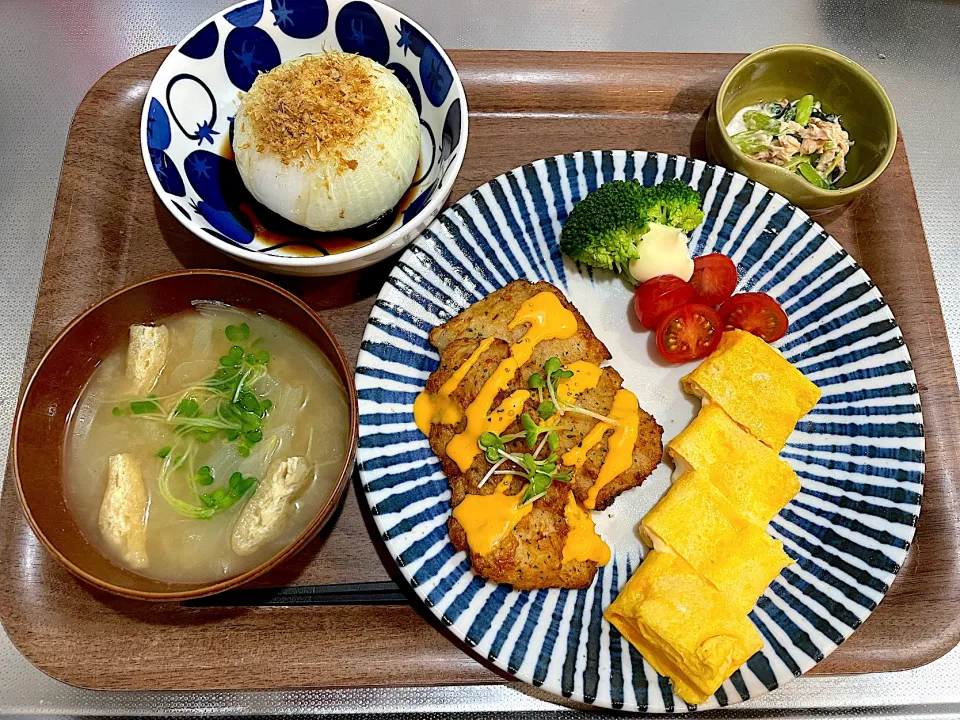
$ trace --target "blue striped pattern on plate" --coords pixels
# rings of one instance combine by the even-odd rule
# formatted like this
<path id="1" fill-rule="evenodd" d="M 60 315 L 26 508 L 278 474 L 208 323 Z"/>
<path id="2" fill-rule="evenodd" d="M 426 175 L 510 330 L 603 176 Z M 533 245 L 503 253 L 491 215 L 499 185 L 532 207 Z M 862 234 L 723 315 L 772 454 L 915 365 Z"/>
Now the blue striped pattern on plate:
<path id="1" fill-rule="evenodd" d="M 648 349 L 649 333 L 638 333 L 630 306 L 631 288 L 610 274 L 578 267 L 560 255 L 556 239 L 572 205 L 605 180 L 638 177 L 647 185 L 679 176 L 704 197 L 705 222 L 689 237 L 693 253 L 722 252 L 735 260 L 741 277 L 739 291 L 766 291 L 784 305 L 791 329 L 776 347 L 823 390 L 822 402 L 798 425 L 782 454 L 800 475 L 803 490 L 771 523 L 770 530 L 798 562 L 785 570 L 760 599 L 750 616 L 766 644 L 699 709 L 733 704 L 775 688 L 813 667 L 854 631 L 881 601 L 905 558 L 919 512 L 924 476 L 924 434 L 915 375 L 896 320 L 868 276 L 818 224 L 778 195 L 734 172 L 677 156 L 641 152 L 599 151 L 558 156 L 523 166 L 491 181 L 445 211 L 401 257 L 377 300 L 365 331 L 357 369 L 361 435 L 358 457 L 363 487 L 386 545 L 408 581 L 437 617 L 477 652 L 521 680 L 577 701 L 631 710 L 681 712 L 690 709 L 601 615 L 643 558 L 633 527 L 669 485 L 669 468 L 661 466 L 642 487 L 622 495 L 608 511 L 595 514 L 599 531 L 612 547 L 613 558 L 588 589 L 519 592 L 474 576 L 463 553 L 455 552 L 448 538 L 449 489 L 439 463 L 413 422 L 412 404 L 439 358 L 428 342 L 428 331 L 516 277 L 553 282 L 564 290 L 612 352 L 613 363 L 671 439 L 697 412 L 677 382 L 690 367 L 664 367 Z"/>

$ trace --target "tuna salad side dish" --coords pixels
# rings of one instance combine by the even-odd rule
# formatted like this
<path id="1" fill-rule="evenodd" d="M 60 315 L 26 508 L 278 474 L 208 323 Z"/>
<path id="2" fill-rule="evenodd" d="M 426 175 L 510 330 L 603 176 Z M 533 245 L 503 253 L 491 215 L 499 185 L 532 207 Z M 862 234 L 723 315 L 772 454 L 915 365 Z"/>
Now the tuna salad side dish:
<path id="1" fill-rule="evenodd" d="M 846 157 L 853 142 L 842 126 L 838 115 L 826 113 L 812 95 L 806 95 L 792 102 L 785 99 L 761 103 L 743 108 L 731 120 L 726 129 L 731 138 L 741 151 L 754 159 L 779 166 L 799 174 L 814 186 L 831 190 L 846 172 Z"/>

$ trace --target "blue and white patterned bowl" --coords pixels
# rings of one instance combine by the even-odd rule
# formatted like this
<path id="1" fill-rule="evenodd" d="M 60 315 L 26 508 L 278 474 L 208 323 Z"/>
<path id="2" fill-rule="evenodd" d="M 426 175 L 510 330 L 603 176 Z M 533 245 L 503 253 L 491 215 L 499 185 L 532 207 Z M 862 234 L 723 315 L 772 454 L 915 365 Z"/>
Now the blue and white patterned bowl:
<path id="1" fill-rule="evenodd" d="M 556 239 L 574 202 L 609 179 L 639 177 L 646 185 L 679 176 L 703 195 L 706 220 L 689 238 L 694 255 L 720 251 L 737 262 L 741 291 L 764 291 L 777 299 L 789 315 L 791 329 L 776 347 L 824 391 L 821 402 L 797 427 L 781 454 L 799 474 L 803 490 L 772 522 L 770 530 L 797 562 L 776 578 L 749 615 L 766 644 L 700 708 L 728 705 L 765 693 L 809 670 L 845 640 L 881 601 L 904 561 L 919 513 L 924 473 L 924 438 L 917 384 L 899 327 L 871 279 L 822 228 L 780 196 L 741 175 L 696 160 L 645 152 L 605 151 L 558 156 L 526 165 L 491 181 L 445 211 L 402 256 L 374 306 L 364 335 L 356 376 L 360 408 L 359 466 L 364 491 L 389 552 L 418 595 L 453 633 L 516 678 L 578 701 L 631 710 L 681 712 L 689 708 L 601 615 L 645 555 L 634 528 L 669 485 L 669 468 L 662 464 L 643 486 L 622 495 L 607 511 L 594 514 L 598 529 L 613 549 L 613 558 L 587 590 L 516 591 L 475 576 L 447 537 L 450 492 L 439 463 L 413 422 L 412 403 L 439 359 L 427 340 L 428 331 L 514 278 L 549 281 L 563 289 L 611 351 L 613 365 L 671 438 L 690 422 L 700 405 L 680 391 L 679 378 L 694 365 L 667 367 L 655 361 L 649 333 L 641 332 L 633 316 L 630 288 L 610 273 L 591 273 L 561 256 Z"/>
<path id="2" fill-rule="evenodd" d="M 258 0 L 236 4 L 200 25 L 173 49 L 158 71 L 148 91 L 141 119 L 141 148 L 148 175 L 163 204 L 186 227 L 204 241 L 247 264 L 290 275 L 331 275 L 365 267 L 402 249 L 432 221 L 448 197 L 465 153 L 468 125 L 466 97 L 457 72 L 444 51 L 419 25 L 396 10 L 372 0 Z M 359 236 L 316 233 L 284 221 L 258 205 L 245 190 L 231 157 L 230 130 L 241 92 L 248 91 L 257 75 L 287 60 L 325 49 L 337 49 L 369 57 L 391 69 L 408 89 L 420 115 L 421 139 L 420 164 L 412 187 L 398 206 L 396 215 Z"/>

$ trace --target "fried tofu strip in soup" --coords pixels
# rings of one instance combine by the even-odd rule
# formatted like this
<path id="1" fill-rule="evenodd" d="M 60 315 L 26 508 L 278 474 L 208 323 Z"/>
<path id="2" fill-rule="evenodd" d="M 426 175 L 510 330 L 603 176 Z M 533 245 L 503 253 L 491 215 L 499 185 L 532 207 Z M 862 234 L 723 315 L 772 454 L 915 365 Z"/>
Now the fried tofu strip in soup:
<path id="1" fill-rule="evenodd" d="M 131 453 L 112 455 L 109 460 L 107 485 L 99 515 L 99 527 L 104 537 L 133 568 L 144 568 L 149 564 L 146 546 L 146 519 L 148 507 L 148 498 L 139 461 Z"/>
<path id="2" fill-rule="evenodd" d="M 280 535 L 286 522 L 295 510 L 295 501 L 312 480 L 312 467 L 305 458 L 294 456 L 273 464 L 254 494 L 246 504 L 237 519 L 231 539 L 231 547 L 236 554 L 243 556 L 252 554 L 265 544 Z"/>
<path id="3" fill-rule="evenodd" d="M 164 325 L 156 326 L 134 325 L 130 327 L 130 337 L 127 354 L 126 375 L 133 383 L 138 393 L 142 394 L 151 390 L 156 383 L 165 365 L 170 345 L 168 328 Z"/>

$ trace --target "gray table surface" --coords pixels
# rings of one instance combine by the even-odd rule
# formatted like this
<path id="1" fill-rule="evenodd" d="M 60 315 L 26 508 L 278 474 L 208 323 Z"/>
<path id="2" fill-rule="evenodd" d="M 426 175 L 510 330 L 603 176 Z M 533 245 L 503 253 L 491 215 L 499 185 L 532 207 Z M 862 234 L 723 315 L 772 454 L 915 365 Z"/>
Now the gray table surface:
<path id="1" fill-rule="evenodd" d="M 957 209 L 960 168 L 956 102 L 960 94 L 960 4 L 941 0 L 839 1 L 795 0 L 788 2 L 661 0 L 394 0 L 394 4 L 421 22 L 446 48 L 743 52 L 782 42 L 804 42 L 828 46 L 854 58 L 876 75 L 894 101 L 905 140 L 955 360 L 960 356 L 960 213 Z M 133 55 L 176 42 L 229 0 L 63 0 L 55 2 L 2 2 L 0 8 L 0 209 L 8 227 L 0 237 L 0 368 L 0 435 L 9 436 L 41 270 L 66 135 L 74 110 L 88 88 L 107 70 Z M 437 717 L 439 713 L 517 712 L 519 717 L 559 713 L 575 717 L 579 711 L 560 706 L 551 697 L 518 685 L 403 689 L 392 688 L 261 693 L 113 693 L 81 690 L 56 682 L 31 666 L 0 631 L 0 714 L 108 715 L 147 714 L 175 715 L 406 712 Z M 725 712 L 725 716 L 832 717 L 960 717 L 960 647 L 934 663 L 906 672 L 838 677 L 803 677 L 777 692 Z M 7 442 L 0 443 L 0 465 L 6 464 Z"/>

